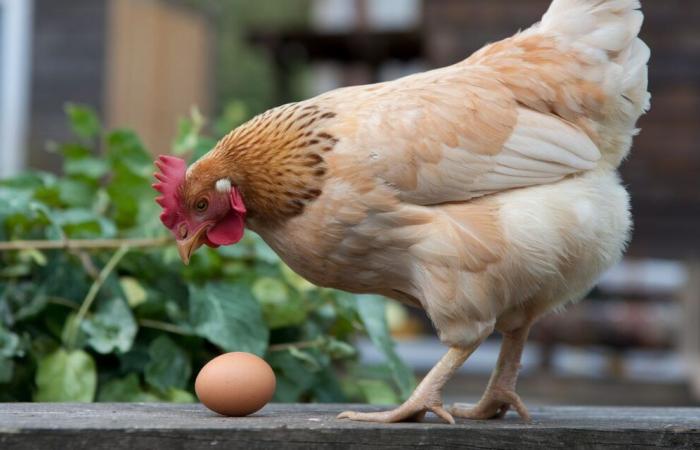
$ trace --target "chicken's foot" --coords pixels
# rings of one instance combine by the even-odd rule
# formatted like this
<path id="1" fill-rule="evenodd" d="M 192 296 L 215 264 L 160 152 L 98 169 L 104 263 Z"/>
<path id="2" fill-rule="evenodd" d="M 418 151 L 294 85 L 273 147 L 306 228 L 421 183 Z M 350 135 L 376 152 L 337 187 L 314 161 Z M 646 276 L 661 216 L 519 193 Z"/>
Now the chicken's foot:
<path id="1" fill-rule="evenodd" d="M 441 395 L 443 386 L 462 365 L 473 351 L 478 347 L 479 342 L 467 348 L 452 347 L 433 368 L 420 383 L 408 400 L 395 409 L 388 411 L 367 413 L 348 411 L 342 413 L 337 417 L 341 419 L 346 418 L 352 420 L 360 421 L 389 423 L 412 420 L 422 420 L 427 412 L 431 411 L 448 423 L 454 424 L 454 420 L 451 414 L 443 408 Z"/>
<path id="2" fill-rule="evenodd" d="M 530 327 L 529 325 L 508 333 L 504 333 L 500 351 L 498 361 L 485 392 L 479 402 L 473 406 L 458 404 L 453 405 L 449 410 L 451 414 L 458 417 L 481 420 L 504 417 L 508 410 L 512 407 L 516 410 L 522 419 L 526 421 L 530 420 L 529 412 L 515 391 L 521 356 Z"/>

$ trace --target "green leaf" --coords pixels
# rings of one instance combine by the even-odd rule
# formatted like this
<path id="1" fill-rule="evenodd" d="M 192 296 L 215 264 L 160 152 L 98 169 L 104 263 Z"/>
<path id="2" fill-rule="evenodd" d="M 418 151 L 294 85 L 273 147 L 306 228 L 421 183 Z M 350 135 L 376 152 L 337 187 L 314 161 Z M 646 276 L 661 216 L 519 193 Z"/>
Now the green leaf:
<path id="1" fill-rule="evenodd" d="M 19 278 L 29 276 L 31 273 L 31 266 L 25 262 L 20 264 L 16 264 L 4 267 L 0 271 L 0 277 L 7 278 Z"/>
<path id="2" fill-rule="evenodd" d="M 337 359 L 342 359 L 351 357 L 355 356 L 357 352 L 355 348 L 349 344 L 343 341 L 334 338 L 330 338 L 326 343 L 325 341 L 323 348 L 332 358 Z"/>
<path id="3" fill-rule="evenodd" d="M 143 340 L 138 340 L 138 338 L 130 351 L 126 353 L 117 355 L 120 362 L 120 371 L 127 373 L 130 372 L 138 372 L 140 373 L 144 372 L 146 367 L 150 361 L 149 349 Z"/>
<path id="4" fill-rule="evenodd" d="M 98 180 L 109 172 L 109 164 L 105 160 L 93 157 L 85 157 L 78 159 L 69 159 L 64 164 L 64 172 L 70 176 L 81 176 L 93 180 Z"/>
<path id="5" fill-rule="evenodd" d="M 68 236 L 82 238 L 103 237 L 108 238 L 113 237 L 116 233 L 116 229 L 113 223 L 89 210 L 76 208 L 66 210 L 53 212 L 51 217 L 54 222 L 61 227 Z"/>
<path id="6" fill-rule="evenodd" d="M 47 402 L 91 402 L 95 395 L 97 376 L 95 362 L 89 354 L 81 350 L 68 351 L 62 347 L 53 352 L 40 358 L 38 364 L 35 380 L 37 387 L 34 397 L 34 401 Z"/>
<path id="7" fill-rule="evenodd" d="M 280 258 L 258 234 L 251 233 L 254 248 L 255 252 L 255 256 L 262 261 L 271 264 L 280 264 Z"/>
<path id="8" fill-rule="evenodd" d="M 400 403 L 400 400 L 391 386 L 382 380 L 375 380 L 366 379 L 362 380 L 358 380 L 357 385 L 366 402 L 370 404 L 383 405 L 387 405 Z"/>
<path id="9" fill-rule="evenodd" d="M 169 338 L 163 334 L 161 336 L 152 341 L 149 347 L 149 352 L 150 360 L 145 369 L 145 379 L 151 386 L 165 393 L 169 388 L 185 388 L 191 374 L 191 365 L 189 355 Z"/>
<path id="10" fill-rule="evenodd" d="M 276 304 L 282 304 L 288 301 L 289 297 L 288 290 L 284 283 L 277 279 L 269 277 L 261 277 L 253 285 L 252 292 L 256 299 L 261 303 Z"/>
<path id="11" fill-rule="evenodd" d="M 317 286 L 311 283 L 297 274 L 290 268 L 285 264 L 281 264 L 280 268 L 283 276 L 286 281 L 292 286 L 301 292 L 307 292 L 317 288 Z"/>
<path id="12" fill-rule="evenodd" d="M 125 130 L 117 130 L 110 133 L 107 137 L 107 157 L 118 172 L 125 168 L 133 174 L 147 180 L 151 178 L 153 171 L 153 162 L 151 154 L 147 151 L 139 137 L 131 131 Z"/>
<path id="13" fill-rule="evenodd" d="M 18 256 L 20 261 L 27 262 L 32 262 L 40 266 L 46 266 L 47 262 L 47 259 L 44 253 L 39 250 L 35 249 L 25 249 L 18 252 Z"/>
<path id="14" fill-rule="evenodd" d="M 152 187 L 152 175 L 154 171 L 152 157 L 143 146 L 139 138 L 133 132 L 119 130 L 110 133 L 107 138 L 107 156 L 112 166 L 112 177 L 106 190 L 114 207 L 114 218 L 119 226 L 126 229 L 138 226 L 138 237 L 153 236 L 155 231 L 162 233 L 163 229 L 159 221 L 159 207 L 154 201 L 156 194 Z"/>
<path id="15" fill-rule="evenodd" d="M 70 207 L 89 208 L 94 200 L 94 196 L 95 192 L 94 187 L 87 184 L 81 181 L 69 179 L 61 179 L 56 183 L 56 187 L 58 190 L 58 198 L 62 204 Z"/>
<path id="16" fill-rule="evenodd" d="M 22 350 L 21 351 L 20 339 L 18 335 L 6 329 L 0 324 L 0 357 L 6 358 L 10 358 L 14 356 L 21 356 Z"/>
<path id="17" fill-rule="evenodd" d="M 241 284 L 208 283 L 203 287 L 190 286 L 189 304 L 190 308 L 190 320 L 195 333 L 215 344 L 225 351 L 242 351 L 262 355 L 267 348 L 269 333 L 268 329 L 263 320 L 260 305 L 253 297 L 248 287 Z"/>
<path id="18" fill-rule="evenodd" d="M 59 146 L 58 152 L 63 155 L 65 161 L 73 161 L 78 160 L 89 157 L 92 155 L 91 149 L 81 143 L 77 143 L 71 142 Z"/>
<path id="19" fill-rule="evenodd" d="M 5 190 L 10 188 L 30 192 L 45 184 L 46 179 L 55 179 L 54 175 L 45 172 L 37 171 L 23 172 L 11 178 L 0 180 L 0 186 L 5 189 L 0 190 L 0 194 L 4 192 L 10 192 Z"/>
<path id="20" fill-rule="evenodd" d="M 273 397 L 273 401 L 278 402 L 294 402 L 299 401 L 302 394 L 314 385 L 315 381 L 315 376 L 308 369 L 304 362 L 295 357 L 289 352 L 274 352 L 267 357 L 267 361 L 274 370 L 277 376 L 277 385 L 275 393 Z"/>
<path id="21" fill-rule="evenodd" d="M 290 347 L 289 350 L 290 355 L 291 355 L 302 362 L 308 370 L 313 372 L 321 370 L 321 366 L 311 353 L 294 347 Z"/>
<path id="22" fill-rule="evenodd" d="M 70 103 L 65 106 L 65 111 L 68 117 L 71 128 L 74 134 L 84 139 L 88 140 L 96 138 L 99 134 L 101 130 L 101 126 L 100 121 L 96 113 L 92 108 L 82 105 L 72 104 Z"/>
<path id="23" fill-rule="evenodd" d="M 261 305 L 265 321 L 271 329 L 297 325 L 301 323 L 305 320 L 307 315 L 301 298 L 297 295 L 290 295 L 289 291 L 286 285 L 278 279 L 270 277 L 260 277 L 253 285 L 252 290 L 253 294 Z"/>
<path id="24" fill-rule="evenodd" d="M 9 316 L 5 320 L 11 324 L 32 318 L 41 312 L 46 307 L 47 303 L 45 288 L 34 283 L 30 282 L 23 282 L 6 289 L 0 295 L 0 304 L 5 305 L 6 312 Z M 0 308 L 1 313 L 3 308 Z"/>
<path id="25" fill-rule="evenodd" d="M 8 358 L 2 357 L 0 355 L 0 384 L 8 383 L 12 380 L 14 373 L 15 364 L 13 360 Z"/>
<path id="26" fill-rule="evenodd" d="M 41 270 L 36 273 L 39 279 L 43 280 L 41 287 L 46 296 L 57 297 L 71 300 L 78 304 L 84 298 L 92 282 L 85 272 L 80 268 L 78 260 L 73 256 L 64 252 L 47 252 L 48 258 L 47 264 Z"/>
<path id="27" fill-rule="evenodd" d="M 136 278 L 130 277 L 121 277 L 119 281 L 121 288 L 126 296 L 128 305 L 133 309 L 147 301 L 147 293 L 146 291 Z"/>
<path id="28" fill-rule="evenodd" d="M 173 145 L 173 153 L 177 155 L 181 155 L 195 150 L 198 146 L 201 131 L 205 123 L 205 119 L 197 108 L 193 108 L 190 115 L 190 118 L 180 120 L 178 127 L 178 132 Z"/>
<path id="29" fill-rule="evenodd" d="M 317 379 L 311 388 L 313 397 L 313 401 L 324 403 L 346 403 L 348 398 L 343 391 L 336 374 L 331 366 L 325 368 L 317 375 Z"/>
<path id="30" fill-rule="evenodd" d="M 357 298 L 356 308 L 361 320 L 365 327 L 370 338 L 374 344 L 385 356 L 392 373 L 393 378 L 398 388 L 402 398 L 408 398 L 412 392 L 415 386 L 415 379 L 412 372 L 399 357 L 395 350 L 394 343 L 390 335 L 388 324 L 386 318 L 386 306 L 385 301 L 382 297 L 373 295 L 362 295 Z"/>
<path id="31" fill-rule="evenodd" d="M 168 402 L 179 403 L 192 403 L 196 402 L 196 398 L 190 393 L 184 390 L 172 388 L 168 390 L 165 394 L 161 396 L 161 399 Z"/>
<path id="32" fill-rule="evenodd" d="M 117 297 L 113 297 L 108 300 L 100 301 L 97 306 L 96 313 L 81 323 L 81 327 L 88 337 L 86 342 L 99 353 L 106 354 L 117 351 L 123 353 L 130 350 L 137 332 L 137 325 L 132 313 L 124 299 Z"/>
<path id="33" fill-rule="evenodd" d="M 148 392 L 143 389 L 136 373 L 131 373 L 123 378 L 112 379 L 100 387 L 98 397 L 98 401 L 103 402 L 156 402 L 161 400 L 157 395 Z"/>
<path id="34" fill-rule="evenodd" d="M 220 134 L 224 134 L 237 127 L 242 124 L 251 117 L 249 109 L 245 102 L 239 100 L 235 100 L 227 103 L 224 107 L 223 113 L 215 125 Z"/>

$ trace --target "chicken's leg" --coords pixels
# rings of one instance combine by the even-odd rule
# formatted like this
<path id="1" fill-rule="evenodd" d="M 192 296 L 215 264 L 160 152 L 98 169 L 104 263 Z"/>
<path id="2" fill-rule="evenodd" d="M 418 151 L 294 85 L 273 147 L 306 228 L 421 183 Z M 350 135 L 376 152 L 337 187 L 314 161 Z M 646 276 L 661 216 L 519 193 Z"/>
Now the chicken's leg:
<path id="1" fill-rule="evenodd" d="M 504 333 L 498 361 L 485 392 L 478 404 L 472 407 L 456 404 L 449 409 L 454 416 L 472 419 L 481 419 L 502 418 L 512 406 L 525 421 L 530 421 L 530 416 L 525 406 L 515 391 L 521 356 L 530 328 L 530 324 L 509 333 Z"/>
<path id="2" fill-rule="evenodd" d="M 454 419 L 443 407 L 441 393 L 444 385 L 478 346 L 481 340 L 468 348 L 452 347 L 433 368 L 420 383 L 408 400 L 394 410 L 374 413 L 365 413 L 350 411 L 343 412 L 337 417 L 359 421 L 382 422 L 387 423 L 422 419 L 427 411 L 431 411 L 447 422 L 454 424 Z"/>

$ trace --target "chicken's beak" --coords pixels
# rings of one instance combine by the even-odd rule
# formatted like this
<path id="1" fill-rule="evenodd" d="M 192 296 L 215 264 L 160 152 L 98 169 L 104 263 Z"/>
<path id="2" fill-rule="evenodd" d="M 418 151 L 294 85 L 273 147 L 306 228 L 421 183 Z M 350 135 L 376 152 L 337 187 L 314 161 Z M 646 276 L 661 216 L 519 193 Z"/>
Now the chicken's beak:
<path id="1" fill-rule="evenodd" d="M 191 237 L 181 240 L 177 240 L 177 245 L 179 254 L 184 264 L 188 266 L 190 259 L 191 255 L 203 244 L 202 237 L 209 227 L 205 226 L 201 226 Z"/>

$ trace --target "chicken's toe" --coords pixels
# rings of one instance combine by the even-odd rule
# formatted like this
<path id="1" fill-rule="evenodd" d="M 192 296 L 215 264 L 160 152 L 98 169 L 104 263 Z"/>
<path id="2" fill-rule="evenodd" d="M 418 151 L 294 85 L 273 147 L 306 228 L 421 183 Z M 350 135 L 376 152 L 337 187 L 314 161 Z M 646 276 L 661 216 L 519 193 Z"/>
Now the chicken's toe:
<path id="1" fill-rule="evenodd" d="M 516 410 L 520 417 L 525 421 L 529 422 L 531 417 L 526 407 L 520 398 L 514 391 L 506 390 L 493 390 L 484 394 L 483 398 L 474 406 L 459 404 L 453 405 L 449 410 L 452 415 L 458 417 L 476 420 L 483 420 L 499 418 L 503 418 L 507 412 L 511 407 Z"/>
<path id="2" fill-rule="evenodd" d="M 347 419 L 357 421 L 388 423 L 392 423 L 406 421 L 421 421 L 429 410 L 449 424 L 454 424 L 455 422 L 451 414 L 440 405 L 426 406 L 412 405 L 404 402 L 404 404 L 390 411 L 374 412 L 365 412 L 347 411 L 343 412 L 336 417 L 339 419 Z"/>

